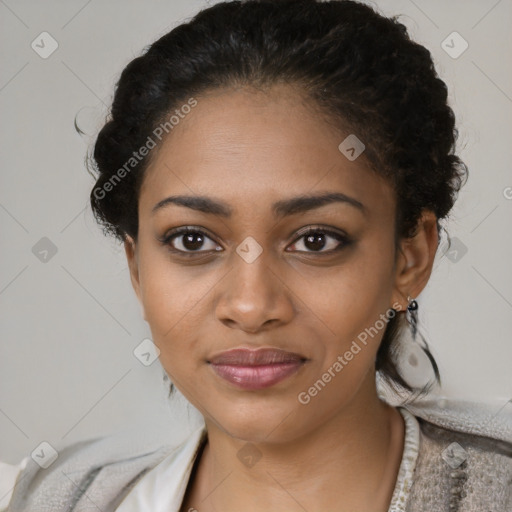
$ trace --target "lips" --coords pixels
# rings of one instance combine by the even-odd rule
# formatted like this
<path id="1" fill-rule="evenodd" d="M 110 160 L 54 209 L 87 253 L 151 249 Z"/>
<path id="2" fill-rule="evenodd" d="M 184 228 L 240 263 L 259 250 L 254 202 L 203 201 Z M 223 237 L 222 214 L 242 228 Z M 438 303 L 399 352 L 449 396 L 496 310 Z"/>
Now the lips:
<path id="1" fill-rule="evenodd" d="M 233 349 L 213 357 L 209 362 L 212 364 L 231 365 L 246 366 L 253 366 L 274 364 L 295 362 L 305 360 L 301 355 L 277 349 L 260 349 L 256 350 L 244 349 Z"/>
<path id="2" fill-rule="evenodd" d="M 297 372 L 307 359 L 299 354 L 277 349 L 268 349 L 255 350 L 245 349 L 234 349 L 214 356 L 208 362 L 218 376 L 240 388 L 248 390 L 256 390 L 266 388 L 274 385 Z"/>

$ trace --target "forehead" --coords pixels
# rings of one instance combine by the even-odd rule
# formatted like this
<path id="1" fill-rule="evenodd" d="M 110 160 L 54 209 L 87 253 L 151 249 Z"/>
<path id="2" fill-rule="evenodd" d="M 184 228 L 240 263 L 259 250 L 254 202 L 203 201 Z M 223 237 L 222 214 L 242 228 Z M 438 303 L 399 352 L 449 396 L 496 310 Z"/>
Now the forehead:
<path id="1" fill-rule="evenodd" d="M 139 207 L 141 211 L 149 211 L 158 202 L 168 196 L 178 194 L 214 196 L 232 205 L 235 216 L 247 203 L 265 205 L 280 199 L 321 190 L 332 190 L 354 197 L 364 203 L 375 203 L 372 208 L 381 215 L 392 207 L 393 195 L 390 185 L 370 169 L 363 155 L 351 162 L 337 147 L 350 133 L 337 129 L 320 114 L 307 99 L 290 86 L 282 85 L 265 92 L 246 88 L 216 91 L 196 98 L 197 104 L 189 113 L 183 116 L 161 143 L 142 183 Z"/>

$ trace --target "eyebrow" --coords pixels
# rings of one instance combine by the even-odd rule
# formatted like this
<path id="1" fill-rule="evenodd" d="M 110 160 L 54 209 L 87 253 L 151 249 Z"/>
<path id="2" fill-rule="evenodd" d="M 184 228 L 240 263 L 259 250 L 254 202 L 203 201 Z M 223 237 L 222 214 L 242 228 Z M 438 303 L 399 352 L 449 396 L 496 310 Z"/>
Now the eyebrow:
<path id="1" fill-rule="evenodd" d="M 311 210 L 333 203 L 342 203 L 347 204 L 355 208 L 361 212 L 367 215 L 367 209 L 361 202 L 354 198 L 338 192 L 330 192 L 314 195 L 303 195 L 275 202 L 271 207 L 275 217 L 283 217 L 305 212 Z M 195 196 L 177 195 L 175 196 L 170 196 L 158 202 L 152 209 L 152 214 L 172 204 L 189 208 L 203 213 L 210 214 L 230 219 L 233 211 L 230 206 L 222 202 L 206 196 Z"/>

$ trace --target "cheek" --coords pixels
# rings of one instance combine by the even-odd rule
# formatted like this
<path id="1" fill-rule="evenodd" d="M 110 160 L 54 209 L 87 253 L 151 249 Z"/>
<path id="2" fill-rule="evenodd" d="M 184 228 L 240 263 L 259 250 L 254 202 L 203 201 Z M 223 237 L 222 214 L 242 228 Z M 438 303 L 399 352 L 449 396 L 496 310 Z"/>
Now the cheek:
<path id="1" fill-rule="evenodd" d="M 168 370 L 177 366 L 174 362 L 179 361 L 179 366 L 185 368 L 193 365 L 199 357 L 200 328 L 212 314 L 208 309 L 208 299 L 217 281 L 216 276 L 203 272 L 197 266 L 192 272 L 171 263 L 166 257 L 159 254 L 147 254 L 140 267 L 140 275 L 142 298 L 147 321 L 151 329 L 153 341 L 160 350 L 160 358 L 164 367 Z"/>
<path id="2" fill-rule="evenodd" d="M 142 300 L 147 320 L 156 339 L 160 344 L 165 343 L 166 338 L 171 338 L 180 318 L 186 314 L 188 290 L 180 279 L 179 273 L 173 270 L 173 266 L 169 264 L 166 258 L 155 251 L 141 251 L 140 268 L 139 266 Z"/>
<path id="3" fill-rule="evenodd" d="M 326 316 L 331 332 L 324 337 L 325 350 L 320 359 L 316 360 L 312 367 L 312 377 L 301 390 L 302 404 L 308 403 L 309 413 L 319 421 L 326 420 L 332 412 L 347 404 L 359 390 L 369 382 L 368 376 L 373 373 L 377 352 L 388 321 L 385 314 L 388 309 L 388 293 L 378 293 L 381 287 L 369 286 L 369 282 L 375 284 L 375 275 L 362 274 L 365 279 L 340 278 L 337 284 L 338 290 L 338 300 L 330 305 Z"/>
<path id="4" fill-rule="evenodd" d="M 391 308 L 392 287 L 393 250 L 390 240 L 381 237 L 368 238 L 362 241 L 358 250 L 344 268 L 340 267 L 330 280 L 323 282 L 326 288 L 325 299 L 314 303 L 323 308 L 325 321 L 331 332 L 330 340 L 327 344 L 327 359 L 324 363 L 324 370 L 333 364 L 338 356 L 346 354 L 350 360 L 346 369 L 354 372 L 363 371 L 374 362 L 375 356 L 389 319 L 386 314 Z"/>
<path id="5" fill-rule="evenodd" d="M 375 249 L 376 244 L 366 243 L 354 256 L 346 266 L 340 267 L 335 274 L 323 285 L 327 287 L 326 299 L 320 303 L 328 315 L 332 329 L 344 339 L 351 338 L 358 335 L 361 331 L 374 324 L 377 319 L 391 307 L 392 285 L 392 259 L 385 250 L 379 251 Z"/>

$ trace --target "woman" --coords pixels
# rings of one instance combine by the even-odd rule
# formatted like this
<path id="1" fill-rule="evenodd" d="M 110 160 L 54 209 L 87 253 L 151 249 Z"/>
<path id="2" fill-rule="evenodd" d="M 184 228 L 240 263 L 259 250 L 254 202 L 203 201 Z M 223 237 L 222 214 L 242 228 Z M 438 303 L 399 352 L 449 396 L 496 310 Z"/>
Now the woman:
<path id="1" fill-rule="evenodd" d="M 90 197 L 93 211 L 105 230 L 124 243 L 132 283 L 164 368 L 171 381 L 202 414 L 206 424 L 177 449 L 133 450 L 113 456 L 104 438 L 66 447 L 46 473 L 29 464 L 21 473 L 8 510 L 229 511 L 372 511 L 511 510 L 512 454 L 510 426 L 501 417 L 488 418 L 485 429 L 473 420 L 461 421 L 457 405 L 427 409 L 414 405 L 415 392 L 426 392 L 439 378 L 437 366 L 417 328 L 417 298 L 428 282 L 440 237 L 441 220 L 447 218 L 466 175 L 466 167 L 454 153 L 456 135 L 454 115 L 447 103 L 447 88 L 437 75 L 428 50 L 410 40 L 404 26 L 355 1 L 230 1 L 213 6 L 161 38 L 125 68 L 117 85 L 110 118 L 97 137 L 93 162 L 98 175 Z M 421 385 L 409 385 L 399 360 L 418 370 L 422 353 L 432 372 Z M 395 386 L 398 396 L 410 393 L 407 407 L 383 398 L 377 391 L 377 375 Z"/>

